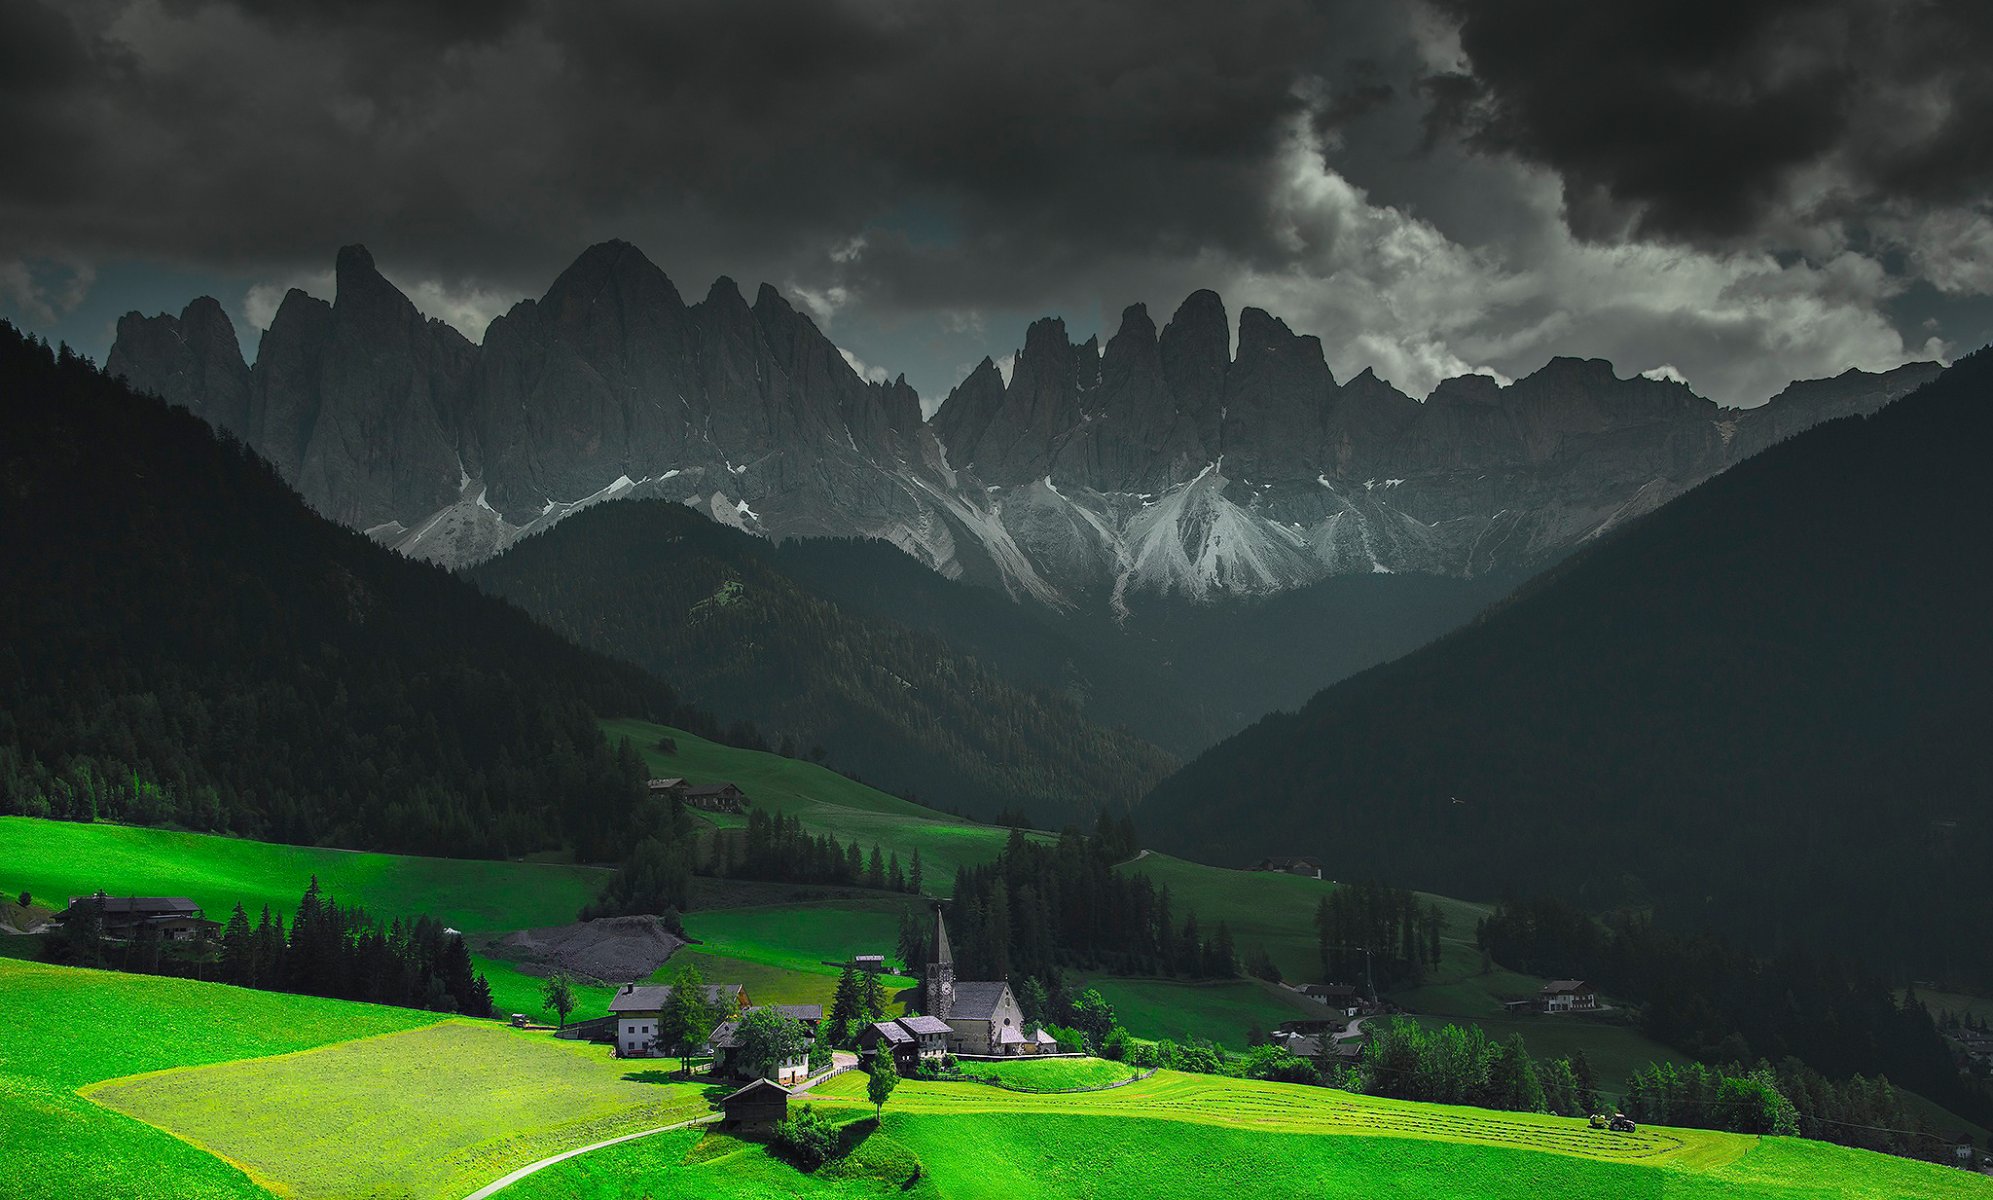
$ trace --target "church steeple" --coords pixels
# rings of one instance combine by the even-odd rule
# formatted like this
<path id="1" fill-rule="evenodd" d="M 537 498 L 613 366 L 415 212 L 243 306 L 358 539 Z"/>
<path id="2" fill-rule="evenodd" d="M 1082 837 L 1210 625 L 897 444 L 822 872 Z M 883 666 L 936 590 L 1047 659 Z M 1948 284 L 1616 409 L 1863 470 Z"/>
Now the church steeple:
<path id="1" fill-rule="evenodd" d="M 937 903 L 934 907 L 934 924 L 928 959 L 924 969 L 923 1006 L 927 1014 L 945 1020 L 951 1013 L 954 997 L 954 967 L 944 922 L 942 906 Z"/>

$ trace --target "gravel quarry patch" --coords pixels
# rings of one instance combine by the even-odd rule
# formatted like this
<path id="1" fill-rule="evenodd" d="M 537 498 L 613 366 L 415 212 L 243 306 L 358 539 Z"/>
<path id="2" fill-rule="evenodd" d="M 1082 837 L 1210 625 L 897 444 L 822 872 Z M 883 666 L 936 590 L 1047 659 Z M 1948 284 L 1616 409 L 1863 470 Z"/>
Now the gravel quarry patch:
<path id="1" fill-rule="evenodd" d="M 656 916 L 624 916 L 514 932 L 499 940 L 497 952 L 518 962 L 533 974 L 546 974 L 556 969 L 607 984 L 646 979 L 686 941 L 671 933 Z"/>

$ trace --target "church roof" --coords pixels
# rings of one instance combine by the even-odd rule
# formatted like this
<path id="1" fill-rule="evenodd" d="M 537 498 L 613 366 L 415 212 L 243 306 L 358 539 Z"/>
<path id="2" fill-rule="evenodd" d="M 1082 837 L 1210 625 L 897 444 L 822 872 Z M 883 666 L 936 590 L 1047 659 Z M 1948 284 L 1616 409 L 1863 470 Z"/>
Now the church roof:
<path id="1" fill-rule="evenodd" d="M 1000 981 L 956 981 L 953 1003 L 950 1013 L 951 1018 L 978 1020 L 992 1020 L 1003 997 L 1008 991 L 1007 982 Z"/>

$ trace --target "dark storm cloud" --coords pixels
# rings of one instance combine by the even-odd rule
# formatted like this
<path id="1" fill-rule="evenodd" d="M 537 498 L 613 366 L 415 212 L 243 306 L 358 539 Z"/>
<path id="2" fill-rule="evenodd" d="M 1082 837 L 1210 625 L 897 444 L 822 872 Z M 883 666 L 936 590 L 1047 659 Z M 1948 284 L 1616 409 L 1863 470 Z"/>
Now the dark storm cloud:
<path id="1" fill-rule="evenodd" d="M 1913 352 L 1883 308 L 1915 279 L 1947 301 L 1993 292 L 1993 221 L 1978 202 L 1988 169 L 1974 119 L 1986 88 L 1961 47 L 1985 45 L 1987 18 L 1880 1 L 1566 4 L 1548 0 L 1263 0 L 1223 6 L 1199 0 L 611 0 L 580 5 L 552 0 L 0 0 L 0 129 L 11 154 L 0 178 L 0 309 L 40 323 L 115 307 L 93 280 L 193 278 L 257 326 L 292 284 L 328 294 L 332 248 L 360 240 L 419 304 L 474 336 L 517 298 L 536 294 L 589 243 L 616 236 L 636 242 L 693 297 L 720 273 L 784 288 L 857 357 L 942 393 L 982 356 L 1016 348 L 1029 318 L 1054 311 L 1089 333 L 1136 300 L 1164 313 L 1201 286 L 1320 334 L 1340 376 L 1371 366 L 1416 394 L 1465 369 L 1528 372 L 1554 353 L 1612 353 L 1628 370 L 1675 369 L 1721 400 L 1755 402 L 1791 377 L 1894 365 Z M 107 347 L 109 320 L 72 332 Z"/>
<path id="2" fill-rule="evenodd" d="M 1993 177 L 1993 156 L 1983 132 L 1993 112 L 1993 5 L 1911 0 L 1435 0 L 1457 23 L 1468 70 L 1434 77 L 1425 83 L 1435 124 L 1461 132 L 1478 148 L 1514 154 L 1562 174 L 1574 227 L 1596 236 L 1633 230 L 1688 240 L 1719 241 L 1749 237 L 1773 226 L 1832 219 L 1893 203 L 1955 203 L 1982 197 Z"/>
<path id="3" fill-rule="evenodd" d="M 538 282 L 590 240 L 622 235 L 693 262 L 692 270 L 767 271 L 867 232 L 884 248 L 899 238 L 898 213 L 913 211 L 946 236 L 926 236 L 919 270 L 886 276 L 890 253 L 863 267 L 875 297 L 925 304 L 947 276 L 974 271 L 988 300 L 1028 302 L 1100 260 L 1207 249 L 1250 257 L 1270 254 L 1260 214 L 1270 149 L 1333 53 L 1333 22 L 1320 6 L 1287 0 L 1239 11 L 1197 3 L 1100 6 L 1038 0 L 1002 5 L 799 0 L 472 4 L 208 2 L 39 4 L 4 0 L 0 39 L 35 67 L 2 87 L 10 128 L 62 131 L 21 145 L 0 189 L 1 253 L 157 256 L 244 269 L 315 264 L 338 242 L 364 236 L 392 259 L 443 278 L 490 274 L 500 245 L 515 283 Z"/>

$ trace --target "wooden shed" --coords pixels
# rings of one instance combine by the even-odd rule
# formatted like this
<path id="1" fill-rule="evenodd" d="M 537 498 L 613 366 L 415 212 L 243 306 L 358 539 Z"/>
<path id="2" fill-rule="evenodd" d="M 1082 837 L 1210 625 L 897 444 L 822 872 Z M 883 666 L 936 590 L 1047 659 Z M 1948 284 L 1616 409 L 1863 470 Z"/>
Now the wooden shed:
<path id="1" fill-rule="evenodd" d="M 749 1130 L 770 1128 L 787 1117 L 788 1103 L 793 1093 L 789 1089 L 764 1078 L 755 1080 L 727 1096 L 720 1102 L 724 1115 L 721 1127 L 727 1130 Z"/>

